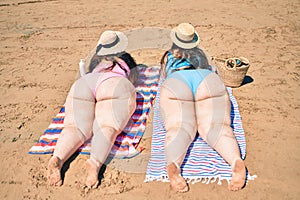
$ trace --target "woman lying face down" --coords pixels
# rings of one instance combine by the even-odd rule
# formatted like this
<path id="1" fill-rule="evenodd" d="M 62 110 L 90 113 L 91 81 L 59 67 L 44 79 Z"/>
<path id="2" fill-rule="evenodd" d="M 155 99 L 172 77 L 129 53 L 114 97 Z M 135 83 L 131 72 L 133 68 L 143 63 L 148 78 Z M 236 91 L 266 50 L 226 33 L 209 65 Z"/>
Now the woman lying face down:
<path id="1" fill-rule="evenodd" d="M 231 165 L 233 173 L 228 189 L 234 191 L 239 190 L 245 185 L 246 172 L 245 165 L 241 157 L 238 145 L 231 127 L 231 117 L 230 119 L 231 106 L 228 93 L 224 84 L 217 74 L 213 72 L 209 64 L 207 57 L 203 51 L 197 47 L 199 42 L 199 37 L 193 26 L 186 23 L 182 23 L 172 30 L 170 35 L 173 42 L 171 49 L 164 54 L 161 60 L 162 67 L 160 76 L 165 78 L 160 90 L 160 111 L 166 129 L 165 148 L 165 152 L 167 163 L 167 171 L 170 182 L 173 189 L 179 192 L 184 192 L 188 191 L 188 186 L 185 180 L 180 173 L 180 167 L 183 161 L 189 146 L 194 139 L 197 131 L 203 139 L 223 157 L 225 161 Z"/>
<path id="2" fill-rule="evenodd" d="M 136 93 L 135 88 L 130 81 L 130 70 L 137 66 L 131 55 L 125 52 L 128 41 L 125 33 L 114 31 L 105 31 L 101 35 L 97 45 L 96 52 L 91 61 L 89 67 L 89 73 L 81 77 L 74 82 L 67 96 L 65 104 L 65 112 L 64 127 L 57 142 L 53 155 L 48 162 L 47 175 L 49 185 L 56 186 L 62 185 L 61 170 L 63 165 L 76 151 L 85 141 L 91 139 L 91 149 L 90 156 L 86 162 L 86 168 L 87 172 L 86 185 L 91 188 L 96 188 L 98 185 L 98 174 L 101 167 L 107 158 L 117 136 L 125 127 L 136 107 Z"/>

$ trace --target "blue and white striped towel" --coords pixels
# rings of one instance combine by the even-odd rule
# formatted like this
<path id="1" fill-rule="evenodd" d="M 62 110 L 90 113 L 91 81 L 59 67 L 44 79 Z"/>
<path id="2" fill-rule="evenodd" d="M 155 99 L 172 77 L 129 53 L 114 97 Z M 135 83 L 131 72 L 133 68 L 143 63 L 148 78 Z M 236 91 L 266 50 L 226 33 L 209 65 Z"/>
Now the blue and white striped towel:
<path id="1" fill-rule="evenodd" d="M 230 165 L 214 150 L 198 135 L 196 137 L 189 147 L 185 158 L 181 168 L 181 173 L 188 183 L 194 183 L 198 182 L 207 183 L 212 183 L 218 180 L 218 184 L 220 185 L 222 180 L 227 180 L 228 183 L 231 179 L 232 171 Z M 153 130 L 151 156 L 147 169 L 145 182 L 154 181 L 159 181 L 168 182 L 168 178 L 165 166 L 166 166 L 165 154 L 164 153 L 165 131 L 159 110 L 159 103 L 160 91 L 158 90 L 154 107 Z M 242 159 L 245 159 L 246 153 L 246 144 L 243 126 L 237 102 L 235 98 L 232 94 L 232 89 L 228 87 L 227 89 L 229 93 L 232 106 L 231 116 L 232 122 L 232 127 L 240 148 Z M 255 175 L 251 176 L 247 171 L 247 180 L 252 180 L 257 177 Z M 163 80 L 159 82 L 159 89 Z"/>

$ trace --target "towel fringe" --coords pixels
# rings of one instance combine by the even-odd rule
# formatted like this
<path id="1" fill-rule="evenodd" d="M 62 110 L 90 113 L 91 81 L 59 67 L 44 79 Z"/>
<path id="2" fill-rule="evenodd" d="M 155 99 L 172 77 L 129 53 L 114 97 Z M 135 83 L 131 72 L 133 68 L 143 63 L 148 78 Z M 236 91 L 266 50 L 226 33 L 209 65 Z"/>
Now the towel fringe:
<path id="1" fill-rule="evenodd" d="M 216 182 L 217 178 L 216 177 L 212 177 L 211 180 L 210 184 L 211 183 L 212 183 Z"/>
<path id="2" fill-rule="evenodd" d="M 188 179 L 185 179 L 188 184 L 190 184 L 192 180 L 190 178 L 186 178 Z"/>
<path id="3" fill-rule="evenodd" d="M 247 177 L 248 180 L 255 180 L 253 179 L 258 178 L 258 176 L 256 175 L 250 175 L 250 173 Z"/>
<path id="4" fill-rule="evenodd" d="M 217 185 L 222 185 L 222 181 L 220 177 L 218 177 L 218 181 Z"/>
<path id="5" fill-rule="evenodd" d="M 232 177 L 221 177 L 219 174 L 218 176 L 206 177 L 191 177 L 185 178 L 186 182 L 189 184 L 194 184 L 200 182 L 204 184 L 206 184 L 215 183 L 217 180 L 217 185 L 222 185 L 222 181 L 225 180 L 226 180 L 229 185 L 231 178 Z M 161 175 L 163 176 L 156 177 L 158 176 L 146 176 L 146 179 L 143 181 L 145 182 L 158 181 L 165 182 L 169 182 L 169 180 L 167 176 Z M 249 180 L 253 180 L 259 176 L 255 175 L 252 175 L 248 174 L 247 176 L 247 180 L 246 184 L 248 184 Z"/>

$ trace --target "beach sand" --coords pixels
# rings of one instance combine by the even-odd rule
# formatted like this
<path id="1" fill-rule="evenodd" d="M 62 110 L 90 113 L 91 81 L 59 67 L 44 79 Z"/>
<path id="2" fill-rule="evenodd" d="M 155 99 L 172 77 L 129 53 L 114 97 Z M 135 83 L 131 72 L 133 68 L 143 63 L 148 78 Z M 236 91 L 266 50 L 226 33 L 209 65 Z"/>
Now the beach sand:
<path id="1" fill-rule="evenodd" d="M 260 1 L 256 0 L 215 0 L 199 1 L 191 0 L 181 1 L 177 0 L 127 1 L 118 0 L 110 1 L 82 0 L 74 1 L 60 0 L 2 0 L 0 4 L 0 121 L 0 199 L 176 199 L 300 199 L 300 160 L 299 156 L 300 140 L 300 92 L 299 88 L 300 78 L 300 0 L 279 1 L 273 0 Z M 63 104 L 70 86 L 78 75 L 78 63 L 81 58 L 85 58 L 95 46 L 101 33 L 108 29 L 126 31 L 139 28 L 152 27 L 170 29 L 182 22 L 190 22 L 195 26 L 201 40 L 201 44 L 211 56 L 222 57 L 229 55 L 237 55 L 246 57 L 252 62 L 247 74 L 249 82 L 241 87 L 233 89 L 233 93 L 237 99 L 239 104 L 247 141 L 247 151 L 246 164 L 251 174 L 255 174 L 259 177 L 250 183 L 240 192 L 229 192 L 225 182 L 220 186 L 215 183 L 211 184 L 198 183 L 190 186 L 190 192 L 183 194 L 178 194 L 173 191 L 168 183 L 156 182 L 144 183 L 145 173 L 129 173 L 107 165 L 104 175 L 104 181 L 98 189 L 89 191 L 82 187 L 85 179 L 85 155 L 79 155 L 71 162 L 65 174 L 64 185 L 60 187 L 48 187 L 45 175 L 47 162 L 51 155 L 28 155 L 28 150 L 34 145 Z M 138 63 L 158 63 L 163 51 L 149 49 L 132 52 Z M 146 148 L 145 153 L 150 152 L 150 139 L 142 142 Z"/>

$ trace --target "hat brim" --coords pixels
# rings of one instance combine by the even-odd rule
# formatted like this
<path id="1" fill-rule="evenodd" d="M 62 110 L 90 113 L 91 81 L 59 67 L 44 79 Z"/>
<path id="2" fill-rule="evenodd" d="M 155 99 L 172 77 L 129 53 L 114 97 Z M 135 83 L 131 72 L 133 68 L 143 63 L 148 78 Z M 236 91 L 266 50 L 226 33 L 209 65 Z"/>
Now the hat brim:
<path id="1" fill-rule="evenodd" d="M 114 46 L 107 48 L 104 47 L 104 46 L 99 50 L 97 54 L 98 56 L 111 55 L 120 53 L 125 51 L 128 45 L 128 39 L 126 35 L 123 32 L 115 31 L 116 34 L 119 39 L 119 40 Z"/>
<path id="2" fill-rule="evenodd" d="M 199 41 L 199 36 L 197 32 L 195 30 L 195 34 L 193 40 L 189 42 L 185 42 L 178 40 L 180 39 L 176 36 L 177 28 L 178 27 L 176 27 L 171 30 L 170 35 L 172 42 L 175 44 L 179 47 L 185 49 L 191 49 L 198 46 L 200 39 Z"/>

